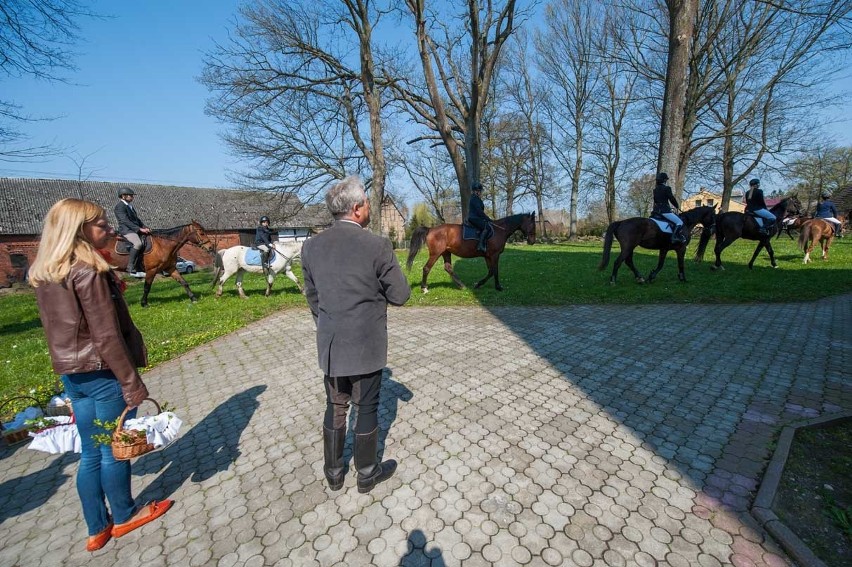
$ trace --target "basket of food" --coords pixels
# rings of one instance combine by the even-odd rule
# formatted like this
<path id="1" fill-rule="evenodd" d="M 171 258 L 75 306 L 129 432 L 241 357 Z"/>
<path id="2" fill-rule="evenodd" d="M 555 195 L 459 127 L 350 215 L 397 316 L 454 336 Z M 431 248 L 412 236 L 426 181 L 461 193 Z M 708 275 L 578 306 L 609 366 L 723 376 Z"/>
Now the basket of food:
<path id="1" fill-rule="evenodd" d="M 131 409 L 127 406 L 120 416 L 117 422 L 116 427 L 112 435 L 112 443 L 111 443 L 113 455 L 116 460 L 128 460 L 145 454 L 154 450 L 154 444 L 149 442 L 147 438 L 147 432 L 143 429 L 125 429 L 124 425 L 127 414 Z M 155 400 L 148 398 L 157 408 L 157 414 L 161 413 L 161 408 Z"/>

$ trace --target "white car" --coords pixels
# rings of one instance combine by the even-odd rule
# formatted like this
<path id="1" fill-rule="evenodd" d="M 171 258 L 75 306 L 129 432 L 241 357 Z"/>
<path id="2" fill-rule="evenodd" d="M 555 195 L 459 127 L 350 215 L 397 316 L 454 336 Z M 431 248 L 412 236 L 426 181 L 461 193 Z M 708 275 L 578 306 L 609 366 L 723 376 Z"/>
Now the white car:
<path id="1" fill-rule="evenodd" d="M 197 269 L 195 262 L 186 259 L 182 257 L 178 256 L 176 263 L 176 268 L 179 273 L 184 274 L 184 273 L 188 274 L 193 272 Z M 168 276 L 168 273 L 164 271 L 163 274 Z"/>

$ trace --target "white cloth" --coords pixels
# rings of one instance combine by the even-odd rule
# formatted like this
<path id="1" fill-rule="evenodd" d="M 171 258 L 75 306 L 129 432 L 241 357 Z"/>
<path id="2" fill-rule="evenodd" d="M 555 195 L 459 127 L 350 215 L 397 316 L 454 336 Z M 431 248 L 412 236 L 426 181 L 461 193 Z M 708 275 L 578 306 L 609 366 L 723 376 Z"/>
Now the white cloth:
<path id="1" fill-rule="evenodd" d="M 124 429 L 133 430 L 145 431 L 148 443 L 153 444 L 156 449 L 164 448 L 174 442 L 181 426 L 182 422 L 173 412 L 164 412 L 154 416 L 147 416 L 126 420 L 123 425 Z"/>
<path id="2" fill-rule="evenodd" d="M 81 442 L 76 424 L 72 422 L 73 417 L 67 416 L 44 417 L 44 419 L 60 424 L 37 433 L 31 432 L 28 435 L 34 439 L 27 448 L 54 454 L 69 452 L 81 453 Z"/>
<path id="3" fill-rule="evenodd" d="M 62 394 L 52 397 L 48 404 L 49 407 L 61 407 L 65 406 L 70 405 L 70 399 L 63 398 L 64 394 Z"/>

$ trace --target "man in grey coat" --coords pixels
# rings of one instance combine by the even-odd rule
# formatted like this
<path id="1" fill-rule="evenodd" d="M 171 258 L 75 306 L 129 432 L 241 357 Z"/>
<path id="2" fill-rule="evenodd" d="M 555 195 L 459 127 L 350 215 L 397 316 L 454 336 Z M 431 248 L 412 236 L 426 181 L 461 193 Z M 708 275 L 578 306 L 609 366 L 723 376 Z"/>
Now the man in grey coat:
<path id="1" fill-rule="evenodd" d="M 343 453 L 348 411 L 350 400 L 357 410 L 354 426 L 354 458 L 359 493 L 369 493 L 377 484 L 392 477 L 398 463 L 392 460 L 378 462 L 378 410 L 382 373 L 387 361 L 387 304 L 402 305 L 410 298 L 410 287 L 393 252 L 391 241 L 365 230 L 370 218 L 370 206 L 359 176 L 350 176 L 333 185 L 326 194 L 326 203 L 335 220 L 332 227 L 304 242 L 301 256 L 306 298 L 317 326 L 318 362 L 323 372 L 327 399 L 323 430 L 324 472 L 331 491 L 343 488 L 345 468 Z"/>

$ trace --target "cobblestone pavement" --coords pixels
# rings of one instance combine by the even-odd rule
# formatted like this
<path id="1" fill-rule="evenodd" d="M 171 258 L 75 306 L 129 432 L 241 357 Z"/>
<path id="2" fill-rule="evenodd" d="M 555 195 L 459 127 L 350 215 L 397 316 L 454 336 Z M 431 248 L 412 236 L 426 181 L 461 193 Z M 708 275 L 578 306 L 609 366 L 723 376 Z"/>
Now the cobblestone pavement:
<path id="1" fill-rule="evenodd" d="M 367 495 L 358 495 L 352 470 L 341 493 L 328 492 L 322 474 L 321 425 L 324 397 L 315 355 L 314 326 L 307 309 L 286 310 L 151 370 L 144 376 L 153 395 L 176 406 L 185 423 L 182 437 L 169 449 L 139 458 L 134 465 L 134 487 L 141 500 L 174 497 L 177 505 L 160 520 L 109 544 L 95 555 L 84 552 L 85 530 L 74 486 L 77 458 L 72 455 L 52 456 L 18 447 L 0 453 L 0 565 L 15 565 L 380 565 L 644 565 L 785 565 L 790 561 L 746 513 L 778 432 L 788 422 L 852 408 L 848 322 L 852 319 L 852 295 L 811 303 L 776 305 L 585 306 L 552 308 L 408 308 L 391 310 L 389 362 L 380 412 L 384 453 L 401 462 L 397 475 Z"/>

